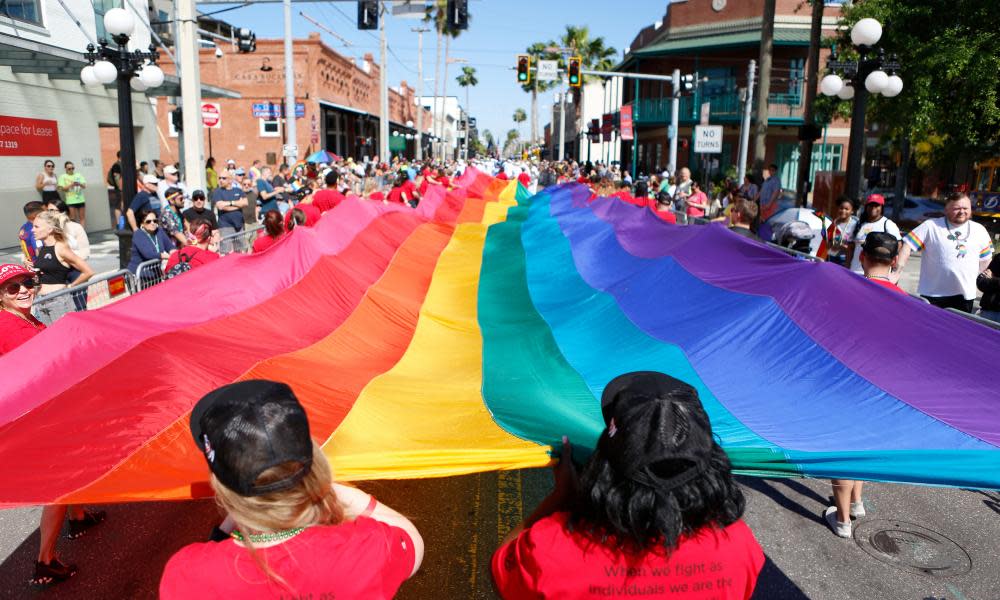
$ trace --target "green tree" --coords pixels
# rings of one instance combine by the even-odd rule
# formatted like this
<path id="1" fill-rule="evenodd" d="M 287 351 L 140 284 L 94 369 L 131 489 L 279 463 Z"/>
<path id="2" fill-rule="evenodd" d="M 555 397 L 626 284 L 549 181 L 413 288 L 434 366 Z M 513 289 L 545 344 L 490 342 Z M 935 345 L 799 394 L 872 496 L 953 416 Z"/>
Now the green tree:
<path id="1" fill-rule="evenodd" d="M 559 40 L 561 46 L 570 50 L 573 55 L 581 57 L 582 69 L 609 71 L 614 67 L 614 62 L 617 52 L 613 47 L 607 46 L 603 37 L 590 38 L 589 27 L 585 26 L 580 27 L 567 25 L 565 32 Z M 581 87 L 570 88 L 573 102 L 573 116 L 577 132 L 581 130 L 580 118 L 583 112 Z M 594 80 L 595 76 L 582 75 L 581 85 L 585 85 L 590 81 Z"/>
<path id="2" fill-rule="evenodd" d="M 512 116 L 512 119 L 517 126 L 518 130 L 519 138 L 520 136 L 520 124 L 527 120 L 527 115 L 523 108 L 516 108 Z"/>
<path id="3" fill-rule="evenodd" d="M 456 78 L 459 85 L 465 89 L 466 101 L 466 110 L 467 116 L 465 154 L 465 158 L 468 159 L 469 144 L 470 140 L 468 134 L 469 129 L 468 124 L 468 117 L 471 113 L 469 101 L 469 88 L 477 85 L 478 81 L 475 68 L 468 66 L 463 66 L 461 75 Z"/>
<path id="4" fill-rule="evenodd" d="M 504 155 L 511 156 L 516 153 L 517 146 L 519 138 L 519 132 L 515 129 L 510 129 L 506 134 L 506 138 L 504 146 Z"/>
<path id="5" fill-rule="evenodd" d="M 897 140 L 909 134 L 919 163 L 925 166 L 950 166 L 963 154 L 973 160 L 1000 153 L 1000 36 L 1000 2 L 977 0 L 868 0 L 844 7 L 845 28 L 836 43 L 843 57 L 851 56 L 849 32 L 852 25 L 865 16 L 875 18 L 885 27 L 879 45 L 889 55 L 896 54 L 901 64 L 900 75 L 904 82 L 904 89 L 898 96 L 891 98 L 873 95 L 869 101 L 869 118 L 880 123 L 887 138 Z M 837 109 L 841 111 L 850 103 L 844 102 Z"/>

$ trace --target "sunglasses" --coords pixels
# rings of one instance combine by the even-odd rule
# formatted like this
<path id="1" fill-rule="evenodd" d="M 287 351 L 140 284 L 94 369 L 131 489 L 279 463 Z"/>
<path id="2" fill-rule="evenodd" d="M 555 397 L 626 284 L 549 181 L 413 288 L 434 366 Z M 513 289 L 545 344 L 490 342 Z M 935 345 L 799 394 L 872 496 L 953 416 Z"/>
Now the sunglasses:
<path id="1" fill-rule="evenodd" d="M 143 221 L 143 224 L 156 224 L 157 222 L 158 221 L 154 219 L 150 220 L 148 219 Z"/>
<path id="2" fill-rule="evenodd" d="M 56 166 L 52 163 L 46 163 L 44 166 L 47 168 L 53 168 Z"/>
<path id="3" fill-rule="evenodd" d="M 25 280 L 9 282 L 2 287 L 3 291 L 8 295 L 15 295 L 19 293 L 21 287 L 24 287 L 25 289 L 30 291 L 36 288 L 39 284 L 33 279 L 25 279 Z"/>

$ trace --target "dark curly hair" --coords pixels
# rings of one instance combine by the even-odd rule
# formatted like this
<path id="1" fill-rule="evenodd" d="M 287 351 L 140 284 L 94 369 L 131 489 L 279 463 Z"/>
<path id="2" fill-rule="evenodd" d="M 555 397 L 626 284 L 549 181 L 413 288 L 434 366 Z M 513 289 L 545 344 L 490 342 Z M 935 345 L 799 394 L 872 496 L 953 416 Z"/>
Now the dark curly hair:
<path id="1" fill-rule="evenodd" d="M 712 437 L 710 421 L 694 389 L 686 385 L 653 399 L 641 399 L 646 407 L 623 406 L 613 407 L 614 414 L 580 476 L 580 490 L 570 508 L 569 528 L 580 532 L 593 543 L 612 544 L 631 552 L 647 552 L 659 544 L 669 551 L 677 547 L 680 538 L 692 535 L 705 527 L 726 527 L 740 519 L 745 509 L 745 498 L 732 476 L 730 459 Z"/>

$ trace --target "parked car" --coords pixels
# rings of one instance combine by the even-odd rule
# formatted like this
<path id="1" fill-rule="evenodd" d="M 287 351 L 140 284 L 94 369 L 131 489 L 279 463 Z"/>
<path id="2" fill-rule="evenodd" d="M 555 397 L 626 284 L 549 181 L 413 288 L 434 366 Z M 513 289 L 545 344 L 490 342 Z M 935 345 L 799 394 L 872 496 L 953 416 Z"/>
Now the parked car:
<path id="1" fill-rule="evenodd" d="M 943 202 L 931 198 L 918 196 L 906 196 L 902 212 L 898 219 L 894 219 L 901 230 L 906 231 L 914 228 L 925 220 L 944 216 Z M 893 213 L 894 193 L 885 194 L 886 206 L 885 213 L 892 219 Z"/>

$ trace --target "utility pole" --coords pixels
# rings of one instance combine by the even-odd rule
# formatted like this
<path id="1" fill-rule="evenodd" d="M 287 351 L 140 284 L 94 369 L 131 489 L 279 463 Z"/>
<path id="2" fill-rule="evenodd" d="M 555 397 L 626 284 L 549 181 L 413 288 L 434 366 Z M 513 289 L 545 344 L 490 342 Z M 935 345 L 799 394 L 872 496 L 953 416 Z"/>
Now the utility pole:
<path id="1" fill-rule="evenodd" d="M 558 152 L 558 159 L 560 162 L 564 160 L 565 144 L 565 125 L 566 95 L 568 92 L 568 84 L 566 88 L 567 91 L 562 92 L 560 98 L 560 127 L 559 138 L 560 142 Z"/>
<path id="2" fill-rule="evenodd" d="M 810 186 L 812 157 L 814 142 L 814 133 L 818 131 L 814 122 L 814 104 L 817 86 L 817 78 L 824 6 L 823 0 L 812 0 L 812 16 L 810 35 L 810 44 L 805 85 L 804 108 L 804 135 L 800 142 L 800 147 L 796 191 L 796 206 L 805 206 Z"/>
<path id="3" fill-rule="evenodd" d="M 742 185 L 746 172 L 748 154 L 749 134 L 751 123 L 751 107 L 753 99 L 756 67 L 755 61 L 751 59 L 748 68 L 746 95 L 744 106 L 744 112 L 741 127 L 741 136 L 739 149 L 738 170 L 738 174 L 737 181 L 738 185 Z"/>
<path id="4" fill-rule="evenodd" d="M 679 99 L 681 91 L 681 73 L 679 69 L 674 69 L 671 78 L 672 89 L 671 110 L 671 122 L 669 134 L 669 148 L 668 169 L 670 173 L 676 176 L 677 162 L 677 151 L 679 132 Z"/>
<path id="5" fill-rule="evenodd" d="M 760 60 L 760 83 L 757 101 L 756 114 L 754 158 L 754 172 L 762 172 L 766 158 L 766 139 L 768 123 L 768 103 L 769 99 L 773 52 L 774 23 L 776 8 L 776 0 L 765 0 L 761 35 Z"/>
<path id="6" fill-rule="evenodd" d="M 416 161 L 422 161 L 423 157 L 423 137 L 424 133 L 423 122 L 423 101 L 422 92 L 423 88 L 422 57 L 422 39 L 423 33 L 431 31 L 429 28 L 411 28 L 411 31 L 418 33 L 418 62 L 417 66 L 418 72 L 417 95 L 419 99 L 417 106 L 417 125 L 416 148 Z"/>
<path id="7" fill-rule="evenodd" d="M 384 5 L 380 0 L 379 5 L 380 53 L 380 129 L 379 134 L 380 140 L 379 144 L 381 161 L 390 164 L 389 141 L 389 111 L 387 75 L 387 42 L 385 30 L 385 9 Z"/>
<path id="8" fill-rule="evenodd" d="M 201 105 L 199 59 L 199 48 L 195 4 L 195 0 L 178 0 L 176 5 L 178 21 L 177 28 L 178 37 L 177 46 L 180 61 L 182 105 L 182 128 L 183 152 L 182 161 L 184 180 L 190 189 L 205 189 L 203 126 L 201 118 Z"/>
<path id="9" fill-rule="evenodd" d="M 297 142 L 294 75 L 292 28 L 292 15 L 291 0 L 283 0 L 284 12 L 284 40 L 285 96 L 285 125 L 286 143 L 283 153 L 285 159 L 288 164 L 294 164 L 297 158 Z"/>

